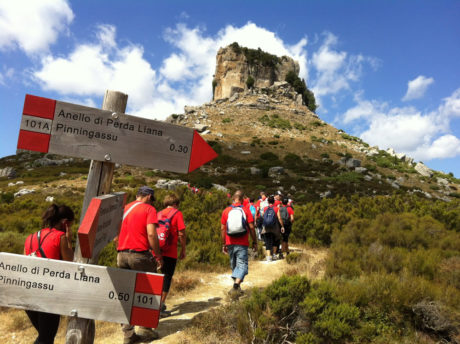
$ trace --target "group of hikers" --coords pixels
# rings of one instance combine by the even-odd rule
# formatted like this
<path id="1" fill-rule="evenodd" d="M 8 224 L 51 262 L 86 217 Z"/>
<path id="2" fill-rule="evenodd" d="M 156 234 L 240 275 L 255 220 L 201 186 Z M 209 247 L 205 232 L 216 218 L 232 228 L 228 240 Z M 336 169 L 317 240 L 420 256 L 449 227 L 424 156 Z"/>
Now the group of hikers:
<path id="1" fill-rule="evenodd" d="M 179 209 L 180 199 L 175 193 L 168 193 L 163 200 L 164 209 L 158 212 L 153 205 L 155 201 L 155 192 L 150 186 L 143 186 L 138 189 L 135 200 L 125 206 L 123 218 L 118 237 L 115 239 L 117 247 L 117 264 L 118 268 L 165 274 L 160 304 L 160 317 L 170 316 L 165 303 L 169 292 L 177 261 L 186 257 L 186 238 L 183 214 Z M 257 202 L 246 197 L 242 191 L 236 191 L 232 198 L 232 204 L 223 210 L 221 224 L 222 251 L 229 256 L 232 273 L 233 285 L 229 292 L 230 296 L 237 297 L 243 293 L 240 286 L 248 272 L 248 259 L 249 235 L 251 235 L 253 249 L 257 251 L 259 240 L 264 242 L 267 262 L 283 258 L 283 254 L 289 254 L 288 240 L 294 218 L 292 201 L 278 194 L 267 197 L 262 191 Z M 75 218 L 73 210 L 65 205 L 52 204 L 45 212 L 42 217 L 44 228 L 28 236 L 25 242 L 24 254 L 53 259 L 72 261 L 74 254 L 72 247 L 72 234 L 71 227 Z M 27 315 L 39 334 L 34 343 L 54 343 L 60 320 L 60 315 L 28 310 Z M 122 324 L 123 344 L 130 344 L 138 342 L 147 337 L 152 340 L 159 338 L 158 332 L 152 328 L 140 327 L 136 333 L 133 325 Z"/>

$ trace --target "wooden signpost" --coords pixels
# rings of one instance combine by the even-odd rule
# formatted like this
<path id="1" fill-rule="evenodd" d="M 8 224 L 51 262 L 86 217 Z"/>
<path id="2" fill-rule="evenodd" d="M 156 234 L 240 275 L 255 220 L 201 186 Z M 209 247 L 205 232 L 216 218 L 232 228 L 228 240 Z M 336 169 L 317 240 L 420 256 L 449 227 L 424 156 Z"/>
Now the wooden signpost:
<path id="1" fill-rule="evenodd" d="M 196 131 L 190 128 L 128 115 L 116 112 L 97 109 L 30 95 L 26 95 L 17 148 L 89 159 L 153 168 L 173 172 L 188 173 L 218 156 L 213 150 Z"/>
<path id="2" fill-rule="evenodd" d="M 94 265 L 69 262 L 5 253 L 0 253 L 0 305 L 4 306 L 64 315 L 150 327 L 157 327 L 159 319 L 160 300 L 162 291 L 163 275 Z"/>
<path id="3" fill-rule="evenodd" d="M 115 163 L 125 164 L 182 173 L 188 173 L 217 157 L 216 153 L 195 130 L 162 122 L 126 115 L 127 95 L 116 91 L 106 91 L 102 110 L 30 95 L 26 95 L 17 148 L 34 151 L 92 159 L 82 209 L 82 215 L 80 222 L 83 226 L 76 245 L 74 261 L 88 273 L 100 274 L 100 281 L 107 279 L 107 275 L 112 278 L 113 286 L 108 295 L 101 296 L 100 301 L 111 305 L 110 299 L 119 304 L 117 313 L 121 314 L 120 307 L 125 311 L 125 318 L 116 321 L 142 325 L 144 318 L 152 318 L 144 309 L 157 312 L 158 308 L 151 296 L 161 294 L 162 279 L 149 277 L 152 274 L 141 274 L 129 270 L 111 269 L 81 263 L 96 264 L 99 252 L 113 234 L 119 214 L 114 210 L 113 224 L 101 218 L 104 196 L 91 206 L 92 198 L 110 193 Z M 95 330 L 94 319 L 104 319 L 86 312 L 82 307 L 91 301 L 85 302 L 82 297 L 74 298 L 75 288 L 68 292 L 67 304 L 73 306 L 75 310 L 68 322 L 66 344 L 90 344 L 94 342 Z M 136 273 L 136 284 L 129 282 L 129 287 L 121 280 L 130 273 Z M 64 268 L 58 264 L 69 264 L 68 269 L 74 269 L 73 264 L 59 261 L 52 261 L 56 266 L 54 272 Z M 27 299 L 31 306 L 37 298 L 37 293 L 34 298 Z M 0 280 L 1 296 L 5 283 Z M 149 323 L 143 326 L 156 327 L 158 320 L 155 324 Z M 130 317 L 127 304 L 132 301 Z M 19 308 L 25 308 L 24 304 L 19 302 Z M 94 228 L 102 229 L 98 235 Z M 69 314 L 67 307 L 62 314 Z M 37 266 L 41 266 L 43 260 L 40 260 Z M 43 267 L 51 263 L 47 260 Z M 151 301 L 150 307 L 144 306 Z M 92 293 L 92 287 L 87 292 Z M 55 305 L 52 299 L 49 303 Z M 10 307 L 16 307 L 10 303 Z"/>
<path id="4" fill-rule="evenodd" d="M 122 220 L 124 207 L 126 202 L 126 194 L 122 192 L 100 196 L 93 198 L 85 214 L 78 231 L 78 237 L 80 245 L 81 255 L 86 258 L 93 258 L 98 257 L 101 250 L 118 235 Z"/>

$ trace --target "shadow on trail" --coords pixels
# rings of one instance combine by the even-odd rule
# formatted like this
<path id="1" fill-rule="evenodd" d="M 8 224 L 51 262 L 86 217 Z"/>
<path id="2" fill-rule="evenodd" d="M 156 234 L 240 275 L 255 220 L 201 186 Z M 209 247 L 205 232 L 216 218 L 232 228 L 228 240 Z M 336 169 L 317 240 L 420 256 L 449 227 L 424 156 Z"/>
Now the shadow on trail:
<path id="1" fill-rule="evenodd" d="M 190 301 L 177 305 L 173 308 L 171 309 L 172 315 L 172 316 L 176 316 L 188 313 L 195 313 L 203 311 L 216 306 L 220 305 L 220 302 L 221 298 L 217 297 L 209 299 L 206 301 Z"/>
<path id="2" fill-rule="evenodd" d="M 217 297 L 206 300 L 208 301 L 188 301 L 171 308 L 172 315 L 169 317 L 160 319 L 160 323 L 157 329 L 160 335 L 160 338 L 163 338 L 169 335 L 185 329 L 196 315 L 211 308 L 221 305 L 220 300 L 221 302 L 222 298 Z M 186 319 L 180 318 L 176 318 L 188 313 L 196 314 L 191 317 Z"/>

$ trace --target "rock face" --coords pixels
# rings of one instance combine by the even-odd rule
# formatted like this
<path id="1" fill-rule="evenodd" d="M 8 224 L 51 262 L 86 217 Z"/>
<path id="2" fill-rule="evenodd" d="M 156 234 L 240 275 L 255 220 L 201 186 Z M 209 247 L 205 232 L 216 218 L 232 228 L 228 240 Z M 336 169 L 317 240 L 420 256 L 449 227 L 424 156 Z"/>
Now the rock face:
<path id="1" fill-rule="evenodd" d="M 242 48 L 235 48 L 233 44 L 219 50 L 216 57 L 216 68 L 214 80 L 214 94 L 213 98 L 215 101 L 219 99 L 230 98 L 236 93 L 241 92 L 248 89 L 246 81 L 250 75 L 254 80 L 254 87 L 262 88 L 271 86 L 276 82 L 285 81 L 286 74 L 290 71 L 294 71 L 298 75 L 300 69 L 298 62 L 289 57 L 285 56 L 278 58 L 276 64 L 248 60 Z"/>

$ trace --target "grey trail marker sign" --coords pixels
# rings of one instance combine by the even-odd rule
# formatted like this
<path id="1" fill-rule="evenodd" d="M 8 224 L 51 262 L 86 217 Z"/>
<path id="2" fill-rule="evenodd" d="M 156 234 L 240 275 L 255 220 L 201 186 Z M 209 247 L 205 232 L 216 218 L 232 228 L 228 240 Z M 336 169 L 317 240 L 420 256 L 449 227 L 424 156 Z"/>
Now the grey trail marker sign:
<path id="1" fill-rule="evenodd" d="M 93 197 L 110 193 L 115 163 L 154 168 L 172 172 L 187 173 L 192 171 L 209 161 L 217 157 L 216 153 L 197 132 L 192 129 L 157 121 L 149 120 L 124 114 L 128 95 L 114 91 L 106 91 L 102 110 L 30 95 L 26 94 L 17 148 L 20 149 L 92 159 L 82 209 L 81 223 Z M 95 329 L 93 320 L 73 317 L 69 320 L 66 339 L 66 344 L 89 344 L 94 342 Z M 79 241 L 77 242 L 74 260 L 80 263 L 88 262 L 93 263 L 98 262 L 93 251 L 91 260 L 83 257 Z"/>
<path id="2" fill-rule="evenodd" d="M 129 270 L 26 256 L 0 252 L 0 305 L 4 306 L 64 315 L 151 327 L 156 327 L 158 322 L 163 275 Z"/>
<path id="3" fill-rule="evenodd" d="M 194 129 L 110 111 L 87 107 L 26 94 L 18 143 L 18 148 L 47 153 L 52 153 L 101 161 L 153 168 L 173 172 L 188 173 L 218 156 Z"/>

